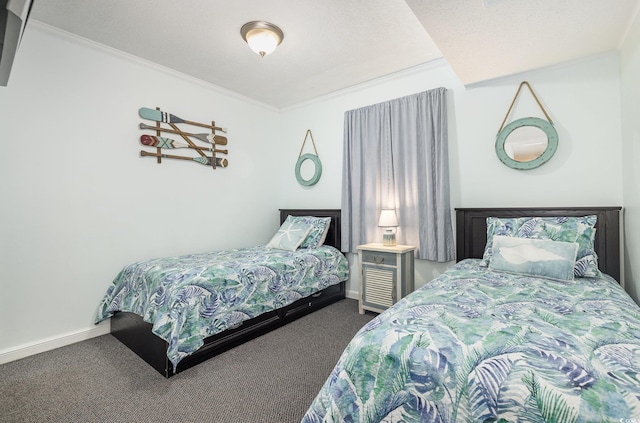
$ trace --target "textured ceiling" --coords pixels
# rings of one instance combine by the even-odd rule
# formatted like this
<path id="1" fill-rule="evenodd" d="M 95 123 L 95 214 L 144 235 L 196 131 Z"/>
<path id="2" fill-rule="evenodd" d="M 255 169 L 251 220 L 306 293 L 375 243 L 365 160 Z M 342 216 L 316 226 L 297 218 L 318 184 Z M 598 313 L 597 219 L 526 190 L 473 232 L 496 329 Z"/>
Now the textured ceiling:
<path id="1" fill-rule="evenodd" d="M 279 108 L 291 105 L 441 57 L 440 53 L 404 0 L 368 0 L 364 1 L 342 0 L 234 0 L 35 0 L 31 18 L 209 82 Z M 273 54 L 262 58 L 250 50 L 240 35 L 240 28 L 245 22 L 262 19 L 278 26 L 284 31 L 284 41 Z"/>
<path id="2" fill-rule="evenodd" d="M 608 51 L 617 50 L 638 10 L 639 0 L 427 0 L 406 0 L 411 8 L 463 83 L 467 85 Z"/>
<path id="3" fill-rule="evenodd" d="M 470 84 L 559 62 L 617 49 L 637 11 L 639 0 L 294 0 L 107 0 L 34 0 L 32 19 L 198 78 L 277 108 L 285 108 L 345 88 L 424 63 L 444 56 L 463 83 Z M 272 55 L 261 58 L 250 50 L 239 34 L 241 26 L 251 20 L 265 20 L 279 26 L 285 34 L 284 41 Z"/>

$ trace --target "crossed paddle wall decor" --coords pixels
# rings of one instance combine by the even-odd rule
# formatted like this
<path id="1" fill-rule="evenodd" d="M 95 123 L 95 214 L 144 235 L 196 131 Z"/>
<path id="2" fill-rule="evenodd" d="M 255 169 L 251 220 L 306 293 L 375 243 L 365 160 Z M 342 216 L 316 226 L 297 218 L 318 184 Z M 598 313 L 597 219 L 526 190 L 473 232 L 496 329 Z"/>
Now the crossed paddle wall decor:
<path id="1" fill-rule="evenodd" d="M 156 152 L 140 151 L 141 157 L 157 157 L 157 163 L 161 163 L 162 158 L 189 160 L 203 165 L 210 166 L 214 169 L 228 166 L 227 158 L 216 157 L 216 154 L 228 154 L 228 149 L 217 149 L 219 145 L 227 146 L 227 137 L 216 134 L 216 130 L 227 134 L 227 128 L 218 127 L 213 120 L 210 125 L 186 120 L 166 112 L 162 112 L 159 108 L 153 109 L 143 107 L 139 109 L 139 116 L 155 122 L 155 126 L 139 123 L 139 129 L 155 131 L 155 135 L 141 135 L 140 142 L 145 146 L 156 147 Z M 194 157 L 168 154 L 163 154 L 162 149 L 177 149 L 184 148 L 193 150 L 199 155 Z M 179 128 L 176 124 L 186 124 L 209 129 L 212 133 L 196 133 L 186 132 Z M 161 136 L 162 132 L 180 135 L 185 142 L 176 141 L 170 138 Z M 206 146 L 198 145 L 193 141 L 208 143 Z M 163 127 L 161 123 L 167 123 L 171 128 Z M 210 152 L 210 156 L 205 152 Z"/>

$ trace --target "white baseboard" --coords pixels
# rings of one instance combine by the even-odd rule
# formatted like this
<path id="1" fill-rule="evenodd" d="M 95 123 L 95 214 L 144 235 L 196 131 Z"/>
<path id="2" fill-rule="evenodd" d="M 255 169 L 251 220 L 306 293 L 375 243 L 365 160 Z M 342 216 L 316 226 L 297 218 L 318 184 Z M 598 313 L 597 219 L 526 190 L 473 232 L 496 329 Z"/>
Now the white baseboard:
<path id="1" fill-rule="evenodd" d="M 7 349 L 0 351 L 0 364 L 6 363 L 28 357 L 33 355 L 52 350 L 65 346 L 110 333 L 110 320 L 108 320 L 90 329 L 69 333 L 58 337 L 54 337 L 47 339 Z M 358 300 L 358 292 L 349 290 L 345 294 L 347 298 Z"/>
<path id="2" fill-rule="evenodd" d="M 0 351 L 0 364 L 6 363 L 28 357 L 37 354 L 55 349 L 106 334 L 110 333 L 110 320 L 108 320 L 90 329 L 69 333 L 64 335 L 30 343 Z"/>

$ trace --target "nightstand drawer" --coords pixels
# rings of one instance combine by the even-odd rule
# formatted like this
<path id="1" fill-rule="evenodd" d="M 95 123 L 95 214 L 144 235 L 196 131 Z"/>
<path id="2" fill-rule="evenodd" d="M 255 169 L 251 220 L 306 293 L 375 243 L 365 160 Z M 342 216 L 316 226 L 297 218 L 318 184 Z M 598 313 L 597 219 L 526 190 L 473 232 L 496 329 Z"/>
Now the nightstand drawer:
<path id="1" fill-rule="evenodd" d="M 372 251 L 362 251 L 362 259 L 363 263 L 367 263 L 371 264 L 380 265 L 395 266 L 397 262 L 397 255 L 393 253 L 389 253 Z"/>

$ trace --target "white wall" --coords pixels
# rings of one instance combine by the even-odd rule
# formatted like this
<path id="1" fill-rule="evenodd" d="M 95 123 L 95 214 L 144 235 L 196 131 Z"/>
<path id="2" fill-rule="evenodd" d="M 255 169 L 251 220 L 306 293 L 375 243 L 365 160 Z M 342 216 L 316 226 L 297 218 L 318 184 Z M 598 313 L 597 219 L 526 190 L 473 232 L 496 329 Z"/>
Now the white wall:
<path id="1" fill-rule="evenodd" d="M 617 54 L 608 54 L 490 82 L 465 90 L 445 60 L 421 66 L 325 97 L 311 103 L 282 111 L 283 151 L 288 151 L 286 164 L 280 171 L 281 203 L 297 202 L 302 205 L 326 204 L 340 206 L 343 127 L 344 111 L 442 86 L 448 89 L 451 196 L 453 207 L 574 206 L 622 206 L 622 194 L 619 58 Z M 529 82 L 553 121 L 559 136 L 559 148 L 554 157 L 537 170 L 518 171 L 507 168 L 497 159 L 494 148 L 496 135 L 519 85 L 524 79 Z M 293 170 L 306 129 L 312 129 L 324 170 L 319 183 L 312 189 L 298 185 Z M 528 90 L 523 89 L 509 120 L 530 116 L 545 117 Z M 446 269 L 448 265 L 419 260 L 416 264 L 416 285 L 421 286 Z M 357 282 L 353 277 L 347 288 L 351 297 L 357 294 Z M 353 276 L 357 266 L 357 257 L 350 255 Z"/>
<path id="2" fill-rule="evenodd" d="M 619 57 L 614 53 L 465 89 L 445 61 L 431 63 L 355 87 L 280 112 L 223 90 L 63 34 L 42 25 L 29 26 L 8 87 L 0 89 L 0 139 L 4 145 L 0 159 L 0 231 L 0 268 L 3 274 L 0 301 L 0 357 L 11 357 L 12 351 L 38 351 L 38 345 L 53 346 L 66 335 L 91 336 L 95 309 L 110 281 L 123 266 L 135 260 L 266 242 L 277 228 L 278 207 L 340 207 L 343 114 L 347 110 L 442 86 L 449 89 L 450 148 L 452 207 L 497 206 L 587 206 L 622 204 L 622 161 Z M 215 120 L 219 125 L 229 127 L 229 168 L 212 171 L 197 164 L 167 160 L 158 166 L 153 159 L 139 157 L 138 107 L 161 107 L 177 115 L 195 121 Z M 560 140 L 557 155 L 540 169 L 524 172 L 507 169 L 494 154 L 495 135 L 519 83 L 526 79 L 531 83 L 557 127 Z M 323 176 L 314 187 L 299 186 L 293 172 L 306 130 L 311 128 L 323 166 Z M 448 264 L 417 262 L 416 279 L 418 287 L 445 269 Z M 539 115 L 526 91 L 513 116 Z M 348 291 L 354 296 L 358 287 L 350 280 Z"/>
<path id="3" fill-rule="evenodd" d="M 619 58 L 615 53 L 566 64 L 489 83 L 456 96 L 456 113 L 457 143 L 459 148 L 460 206 L 622 206 L 622 173 L 620 167 L 621 148 Z M 494 150 L 495 135 L 519 84 L 523 79 L 529 82 L 553 121 L 559 137 L 559 147 L 552 159 L 538 169 L 523 171 L 511 170 L 497 160 Z M 544 117 L 532 100 L 528 90 L 523 88 L 520 98 L 527 100 L 529 113 L 516 109 L 515 118 L 532 116 Z"/>
<path id="4" fill-rule="evenodd" d="M 277 201 L 274 196 L 279 154 L 273 144 L 278 142 L 279 114 L 272 109 L 239 96 L 32 22 L 26 32 L 7 88 L 0 88 L 0 139 L 3 147 L 0 156 L 0 264 L 2 283 L 0 298 L 0 353 L 31 347 L 37 349 L 38 343 L 91 330 L 97 306 L 112 279 L 125 264 L 147 258 L 266 243 L 278 227 Z M 159 107 L 185 119 L 200 122 L 215 120 L 218 125 L 228 127 L 229 168 L 212 170 L 198 163 L 167 159 L 158 165 L 153 158 L 139 158 L 140 142 L 139 122 L 153 123 L 138 117 L 138 107 Z M 183 126 L 201 132 L 197 127 Z"/>
<path id="5" fill-rule="evenodd" d="M 621 51 L 622 130 L 623 148 L 622 147 L 623 187 L 625 214 L 625 274 L 626 288 L 635 301 L 640 302 L 640 241 L 637 236 L 640 232 L 640 118 L 640 77 L 640 19 L 636 18 L 635 22 L 629 32 Z"/>

